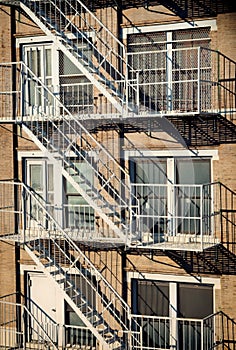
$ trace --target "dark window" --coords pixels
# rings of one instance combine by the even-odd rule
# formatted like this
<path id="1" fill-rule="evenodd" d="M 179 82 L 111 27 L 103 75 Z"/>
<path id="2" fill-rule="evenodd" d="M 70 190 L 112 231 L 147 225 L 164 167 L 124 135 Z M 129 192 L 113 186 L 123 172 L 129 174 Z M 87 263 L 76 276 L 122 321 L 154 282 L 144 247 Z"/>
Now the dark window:
<path id="1" fill-rule="evenodd" d="M 189 318 L 193 318 L 202 319 L 212 314 L 213 312 L 213 287 L 210 285 L 179 283 L 178 286 L 178 311 L 179 317 Z"/>
<path id="2" fill-rule="evenodd" d="M 133 298 L 132 302 L 133 312 L 137 314 L 145 315 L 149 315 L 168 316 L 169 314 L 169 283 L 167 282 L 151 281 L 133 280 Z"/>

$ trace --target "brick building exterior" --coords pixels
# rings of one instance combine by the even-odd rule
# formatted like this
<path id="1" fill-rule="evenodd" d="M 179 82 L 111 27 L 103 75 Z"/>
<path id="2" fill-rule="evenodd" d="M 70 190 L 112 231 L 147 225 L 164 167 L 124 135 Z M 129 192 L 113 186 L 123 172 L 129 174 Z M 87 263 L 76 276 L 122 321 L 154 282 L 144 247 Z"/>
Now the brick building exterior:
<path id="1" fill-rule="evenodd" d="M 235 96 L 236 62 L 236 6 L 228 1 L 117 1 L 85 1 L 0 1 L 0 158 L 2 162 L 0 169 L 0 349 L 153 349 L 203 350 L 208 349 L 236 349 L 236 239 L 235 235 L 236 189 L 236 101 Z"/>

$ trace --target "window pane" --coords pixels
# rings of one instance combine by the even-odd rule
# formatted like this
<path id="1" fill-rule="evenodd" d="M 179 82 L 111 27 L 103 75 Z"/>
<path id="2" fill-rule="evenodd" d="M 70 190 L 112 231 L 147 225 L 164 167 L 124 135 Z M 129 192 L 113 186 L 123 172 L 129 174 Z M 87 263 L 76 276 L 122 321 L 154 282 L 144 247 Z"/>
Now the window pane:
<path id="1" fill-rule="evenodd" d="M 46 54 L 46 76 L 51 76 L 52 74 L 51 59 L 51 49 L 47 49 L 45 50 Z"/>
<path id="2" fill-rule="evenodd" d="M 53 166 L 54 165 L 50 164 L 48 166 L 48 191 L 53 191 L 54 189 L 53 174 Z"/>
<path id="3" fill-rule="evenodd" d="M 202 184 L 209 183 L 211 178 L 210 173 L 210 160 L 208 159 L 197 160 L 191 159 L 185 159 L 187 160 L 181 159 L 183 160 L 177 160 L 176 165 L 176 182 L 179 184 Z"/>
<path id="4" fill-rule="evenodd" d="M 74 162 L 74 164 L 80 173 L 92 184 L 93 184 L 93 173 L 91 168 L 87 163 L 83 162 Z M 67 181 L 66 186 L 66 190 L 67 194 L 69 194 L 78 193 L 76 189 Z M 73 176 L 73 178 L 79 185 L 81 181 L 79 176 Z M 83 183 L 83 184 L 80 185 L 85 191 L 90 188 L 89 187 L 89 186 Z"/>
<path id="5" fill-rule="evenodd" d="M 42 165 L 30 165 L 30 185 L 34 190 L 39 192 L 43 191 L 43 170 Z"/>
<path id="6" fill-rule="evenodd" d="M 137 283 L 136 309 L 137 314 L 145 315 L 149 315 L 168 316 L 169 314 L 169 286 L 168 282 L 148 281 L 142 281 L 138 280 Z"/>
<path id="7" fill-rule="evenodd" d="M 166 174 L 166 160 L 154 159 L 156 158 L 150 159 L 143 159 L 137 158 L 132 160 L 134 164 L 134 169 L 135 173 L 134 180 L 135 183 L 140 183 L 161 184 L 165 184 L 166 182 L 167 175 Z"/>
<path id="8" fill-rule="evenodd" d="M 201 319 L 213 313 L 213 287 L 209 285 L 190 284 L 184 283 L 178 285 L 178 309 L 179 317 L 190 318 L 196 318 Z"/>
<path id="9" fill-rule="evenodd" d="M 60 75 L 65 75 L 78 74 L 82 74 L 82 72 L 68 59 L 66 55 L 64 55 L 60 50 L 59 54 L 60 62 L 59 61 L 60 67 Z"/>

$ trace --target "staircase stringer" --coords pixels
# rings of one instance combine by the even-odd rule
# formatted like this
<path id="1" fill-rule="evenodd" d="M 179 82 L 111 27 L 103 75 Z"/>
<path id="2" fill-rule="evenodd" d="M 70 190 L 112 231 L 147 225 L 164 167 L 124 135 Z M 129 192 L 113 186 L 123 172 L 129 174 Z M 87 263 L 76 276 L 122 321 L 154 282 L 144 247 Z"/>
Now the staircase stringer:
<path id="1" fill-rule="evenodd" d="M 116 226 L 96 203 L 96 201 L 87 194 L 81 187 L 65 169 L 60 163 L 62 174 L 71 184 L 88 203 L 93 207 L 95 211 L 99 213 L 100 217 L 105 221 L 118 237 L 120 237 L 125 244 L 128 244 L 128 239 L 127 235 L 123 233 L 121 229 L 120 229 Z M 62 156 L 58 153 L 54 153 L 56 154 L 54 155 L 47 150 L 47 149 L 32 132 L 29 128 L 22 124 L 22 128 L 27 134 L 48 158 L 53 162 L 57 161 L 58 162 L 61 157 Z M 124 228 L 125 230 L 125 225 Z"/>
<path id="2" fill-rule="evenodd" d="M 57 48 L 57 49 L 62 51 L 74 65 L 78 67 L 78 68 L 89 80 L 111 103 L 117 110 L 118 112 L 122 114 L 123 112 L 123 105 L 116 100 L 108 91 L 93 75 L 95 72 L 93 74 L 89 72 L 83 64 L 79 62 L 79 61 L 66 47 L 62 42 L 64 40 L 59 35 L 53 34 L 52 33 L 40 20 L 34 13 L 33 11 L 32 11 L 20 1 L 20 5 L 23 10 L 27 13 L 41 30 L 45 33 L 48 38 L 53 41 Z M 104 79 L 104 85 L 106 85 L 106 81 Z"/>
<path id="3" fill-rule="evenodd" d="M 88 319 L 83 313 L 76 305 L 71 298 L 67 294 L 64 289 L 60 287 L 60 286 L 47 270 L 37 257 L 35 255 L 26 244 L 24 244 L 24 248 L 25 250 L 40 269 L 43 270 L 44 274 L 53 282 L 57 289 L 57 290 L 66 301 L 72 308 L 81 319 L 87 327 L 91 330 L 94 335 L 103 345 L 103 349 L 105 350 L 109 350 L 110 348 L 106 341 L 104 339 Z"/>

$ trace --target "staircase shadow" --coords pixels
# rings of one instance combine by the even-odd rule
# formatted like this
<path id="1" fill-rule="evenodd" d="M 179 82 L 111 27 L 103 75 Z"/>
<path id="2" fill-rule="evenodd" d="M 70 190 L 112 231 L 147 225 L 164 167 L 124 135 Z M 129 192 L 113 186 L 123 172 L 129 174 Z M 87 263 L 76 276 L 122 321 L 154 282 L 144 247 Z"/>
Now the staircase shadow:
<path id="1" fill-rule="evenodd" d="M 165 252 L 167 256 L 175 262 L 188 273 L 210 274 L 225 275 L 236 275 L 236 255 L 229 251 L 224 245 L 220 244 L 213 247 L 207 249 L 202 252 L 186 251 L 172 251 L 170 250 Z"/>

